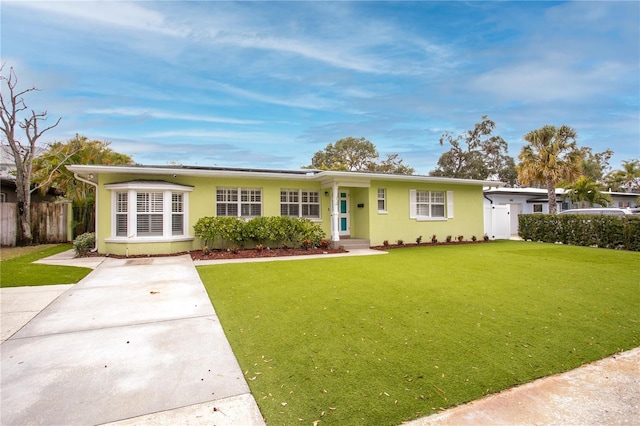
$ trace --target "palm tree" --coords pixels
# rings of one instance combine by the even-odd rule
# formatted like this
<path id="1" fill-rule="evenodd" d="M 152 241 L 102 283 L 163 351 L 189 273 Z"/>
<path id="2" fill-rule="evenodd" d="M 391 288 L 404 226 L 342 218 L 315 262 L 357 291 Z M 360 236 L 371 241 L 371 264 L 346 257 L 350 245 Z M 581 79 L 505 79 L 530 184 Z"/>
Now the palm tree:
<path id="1" fill-rule="evenodd" d="M 611 188 L 616 191 L 640 192 L 640 160 L 628 160 L 622 162 L 622 170 L 616 170 L 610 173 L 607 178 L 607 184 Z"/>
<path id="2" fill-rule="evenodd" d="M 63 193 L 65 197 L 73 202 L 74 212 L 74 234 L 78 235 L 87 231 L 91 231 L 94 223 L 95 208 L 94 204 L 95 196 L 93 187 L 76 179 L 72 173 L 65 168 L 69 164 L 87 164 L 120 165 L 132 164 L 133 160 L 127 155 L 118 153 L 109 148 L 109 142 L 95 141 L 89 141 L 87 137 L 76 134 L 75 137 L 65 142 L 56 142 L 48 146 L 47 152 L 37 158 L 34 163 L 32 179 L 38 189 L 42 192 L 46 192 L 50 188 L 55 188 Z"/>
<path id="3" fill-rule="evenodd" d="M 52 187 L 63 192 L 66 198 L 72 201 L 77 205 L 92 201 L 94 197 L 93 187 L 75 179 L 74 175 L 66 169 L 65 165 L 78 164 L 88 164 L 121 165 L 132 164 L 133 160 L 127 155 L 118 153 L 109 148 L 110 143 L 96 140 L 89 141 L 87 136 L 77 135 L 65 142 L 57 142 L 50 144 L 46 152 L 34 161 L 33 175 L 32 180 L 43 193 Z"/>
<path id="4" fill-rule="evenodd" d="M 612 201 L 607 195 L 600 192 L 597 183 L 589 178 L 582 176 L 572 185 L 567 186 L 566 188 L 568 192 L 566 196 L 569 197 L 572 203 L 580 203 L 581 208 L 587 207 L 592 207 L 596 204 L 605 207 Z"/>
<path id="5" fill-rule="evenodd" d="M 545 185 L 548 193 L 549 207 L 549 213 L 555 214 L 557 210 L 555 191 L 558 182 L 563 181 L 573 182 L 580 174 L 582 157 L 576 143 L 576 131 L 571 127 L 564 125 L 558 128 L 548 125 L 530 132 L 523 137 L 529 144 L 523 147 L 518 157 L 520 162 L 517 166 L 519 181 L 526 185 L 537 183 Z"/>

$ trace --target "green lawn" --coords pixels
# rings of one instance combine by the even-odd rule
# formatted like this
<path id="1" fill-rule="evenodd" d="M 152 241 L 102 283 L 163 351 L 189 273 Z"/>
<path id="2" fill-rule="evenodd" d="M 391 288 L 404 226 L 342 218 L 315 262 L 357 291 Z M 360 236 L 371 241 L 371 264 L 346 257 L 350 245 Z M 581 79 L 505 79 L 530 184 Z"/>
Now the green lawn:
<path id="1" fill-rule="evenodd" d="M 60 284 L 69 284 L 76 283 L 86 276 L 92 270 L 88 268 L 35 264 L 31 263 L 37 260 L 68 250 L 72 248 L 72 244 L 62 244 L 53 246 L 49 245 L 33 249 L 36 251 L 29 250 L 25 250 L 26 254 L 8 259 L 0 261 L 0 287 L 7 287 L 30 286 Z M 11 254 L 11 248 L 6 252 Z"/>
<path id="2" fill-rule="evenodd" d="M 289 424 L 398 424 L 544 376 L 564 371 L 617 352 L 640 346 L 640 253 L 538 243 L 505 241 L 485 244 L 398 249 L 379 256 L 202 266 L 198 268 L 222 324 L 266 421 L 271 425 Z"/>

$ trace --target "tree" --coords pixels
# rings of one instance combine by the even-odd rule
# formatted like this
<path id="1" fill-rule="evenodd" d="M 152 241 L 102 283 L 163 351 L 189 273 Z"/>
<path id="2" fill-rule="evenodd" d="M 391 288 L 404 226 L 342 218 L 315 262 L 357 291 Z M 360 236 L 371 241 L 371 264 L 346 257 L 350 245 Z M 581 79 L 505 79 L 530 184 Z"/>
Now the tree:
<path id="1" fill-rule="evenodd" d="M 324 170 L 351 171 L 368 171 L 380 173 L 397 174 L 413 174 L 414 169 L 404 164 L 398 154 L 389 154 L 385 160 L 378 162 L 379 154 L 374 144 L 362 137 L 358 139 L 353 137 L 349 137 L 338 140 L 333 144 L 329 143 L 324 150 L 319 151 L 314 154 L 312 158 L 311 165 L 303 167 Z"/>
<path id="2" fill-rule="evenodd" d="M 440 145 L 450 144 L 451 148 L 440 156 L 437 164 L 437 168 L 429 173 L 430 176 L 437 176 L 480 180 L 499 179 L 511 186 L 516 186 L 517 176 L 514 159 L 507 154 L 508 144 L 502 137 L 491 135 L 496 124 L 485 115 L 480 122 L 475 124 L 474 128 L 454 137 L 450 132 L 444 132 L 439 141 Z"/>
<path id="3" fill-rule="evenodd" d="M 517 166 L 519 181 L 525 184 L 539 183 L 545 185 L 547 190 L 549 203 L 549 213 L 553 214 L 557 213 L 557 206 L 555 193 L 556 185 L 561 181 L 572 183 L 579 177 L 581 172 L 582 156 L 580 151 L 577 147 L 576 140 L 577 135 L 574 129 L 565 125 L 558 128 L 549 124 L 539 129 L 530 132 L 524 136 L 524 140 L 528 142 L 522 149 L 518 157 L 520 162 Z"/>
<path id="4" fill-rule="evenodd" d="M 134 163 L 128 155 L 118 153 L 109 148 L 110 143 L 95 140 L 89 141 L 87 137 L 76 134 L 75 137 L 64 142 L 56 142 L 49 145 L 47 151 L 34 160 L 33 171 L 33 180 L 41 192 L 47 192 L 50 188 L 54 188 L 73 202 L 74 210 L 74 234 L 78 235 L 92 230 L 95 216 L 94 205 L 95 196 L 94 187 L 76 179 L 66 166 L 74 164 L 124 165 Z"/>
<path id="5" fill-rule="evenodd" d="M 605 176 L 610 169 L 609 161 L 614 153 L 612 150 L 608 149 L 600 153 L 593 153 L 592 149 L 588 147 L 582 147 L 580 150 L 582 154 L 582 175 L 599 184 L 603 182 Z"/>
<path id="6" fill-rule="evenodd" d="M 604 207 L 608 206 L 611 201 L 610 197 L 600 192 L 598 187 L 599 185 L 589 177 L 581 176 L 574 184 L 566 186 L 567 192 L 566 196 L 570 199 L 572 203 L 579 203 L 581 208 L 588 207 L 593 207 L 595 203 Z"/>
<path id="7" fill-rule="evenodd" d="M 30 186 L 33 162 L 35 155 L 39 138 L 46 132 L 57 126 L 61 122 L 61 117 L 54 124 L 45 127 L 41 127 L 42 122 L 46 121 L 48 117 L 47 111 L 37 113 L 34 109 L 30 110 L 24 100 L 25 95 L 38 90 L 34 87 L 21 90 L 17 88 L 18 79 L 12 66 L 7 75 L 2 74 L 4 67 L 4 63 L 0 68 L 0 79 L 3 89 L 0 93 L 0 116 L 2 123 L 2 133 L 7 142 L 13 156 L 16 168 L 16 177 L 18 217 L 16 244 L 20 246 L 30 244 L 33 240 L 31 229 L 30 218 L 31 190 Z M 17 136 L 16 132 L 18 128 L 24 130 L 24 138 Z"/>
<path id="8" fill-rule="evenodd" d="M 89 142 L 88 137 L 76 134 L 75 137 L 64 142 L 57 142 L 50 144 L 45 152 L 33 161 L 33 176 L 32 180 L 42 192 L 46 192 L 49 188 L 55 188 L 63 193 L 65 197 L 73 201 L 76 205 L 83 204 L 94 199 L 93 186 L 77 180 L 65 166 L 74 164 L 109 165 L 121 165 L 134 164 L 130 156 L 116 152 L 109 148 L 110 142 L 93 140 Z"/>
<path id="9" fill-rule="evenodd" d="M 607 175 L 606 180 L 607 187 L 614 191 L 620 191 L 640 193 L 640 160 L 628 160 L 622 162 L 622 170 L 614 170 Z"/>

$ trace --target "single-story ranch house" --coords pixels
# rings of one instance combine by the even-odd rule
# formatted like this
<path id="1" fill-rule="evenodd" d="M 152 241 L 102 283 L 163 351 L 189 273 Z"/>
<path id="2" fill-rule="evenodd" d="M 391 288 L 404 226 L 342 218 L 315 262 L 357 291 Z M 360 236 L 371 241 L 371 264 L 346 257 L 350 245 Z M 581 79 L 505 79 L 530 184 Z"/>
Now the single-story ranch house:
<path id="1" fill-rule="evenodd" d="M 253 217 L 283 215 L 307 218 L 319 224 L 337 247 L 343 239 L 362 239 L 368 245 L 382 245 L 385 240 L 394 243 L 398 240 L 413 242 L 421 235 L 426 242 L 434 233 L 441 242 L 449 235 L 455 238 L 460 235 L 469 240 L 474 236 L 481 240 L 483 233 L 483 186 L 501 186 L 500 182 L 405 175 L 397 175 L 355 172 L 307 170 L 278 170 L 183 166 L 124 166 L 75 165 L 66 167 L 79 179 L 96 187 L 96 232 L 97 248 L 100 253 L 125 255 L 178 253 L 202 248 L 202 242 L 193 235 L 193 226 L 200 218 L 208 216 L 233 216 L 249 219 Z"/>

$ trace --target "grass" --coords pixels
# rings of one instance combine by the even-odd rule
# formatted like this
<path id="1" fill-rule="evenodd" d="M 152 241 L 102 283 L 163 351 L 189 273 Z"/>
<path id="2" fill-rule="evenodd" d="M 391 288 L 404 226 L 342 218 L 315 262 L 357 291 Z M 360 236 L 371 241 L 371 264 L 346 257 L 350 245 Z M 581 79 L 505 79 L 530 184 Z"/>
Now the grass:
<path id="1" fill-rule="evenodd" d="M 401 249 L 379 256 L 202 266 L 198 269 L 251 389 L 269 425 L 289 424 L 398 424 L 544 376 L 565 371 L 612 354 L 639 346 L 640 277 L 640 253 L 526 242 L 498 242 L 487 244 Z"/>
<path id="2" fill-rule="evenodd" d="M 35 264 L 31 263 L 37 260 L 71 249 L 73 245 L 67 244 L 61 244 L 59 245 L 49 245 L 33 246 L 16 249 L 2 249 L 2 261 L 0 261 L 0 287 L 36 286 L 41 285 L 66 284 L 76 283 L 86 276 L 92 270 L 88 268 Z"/>

